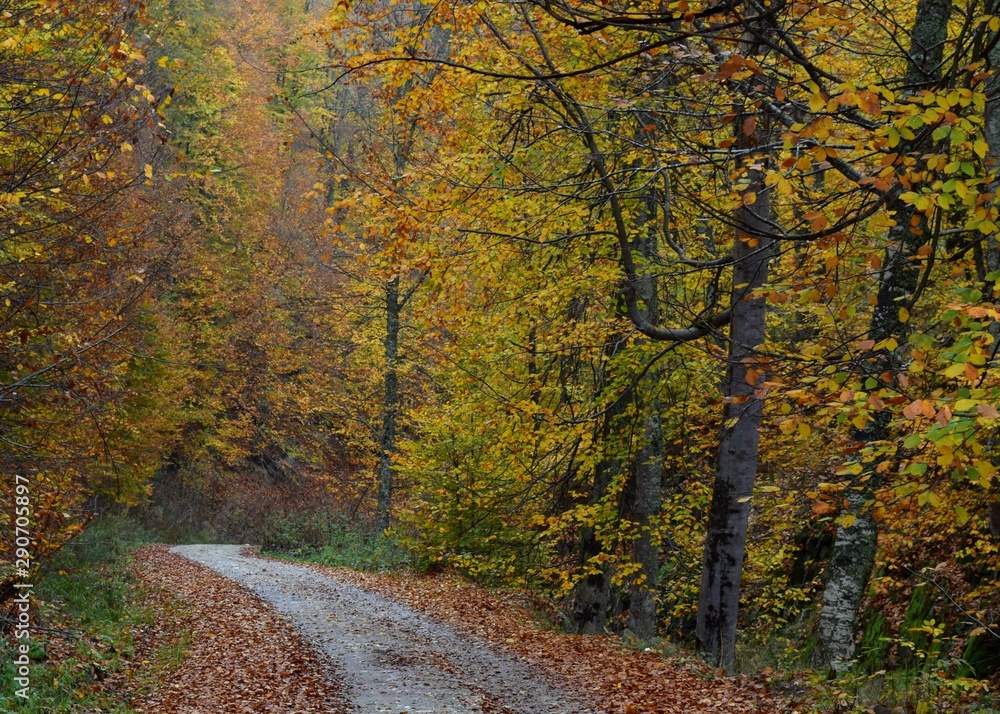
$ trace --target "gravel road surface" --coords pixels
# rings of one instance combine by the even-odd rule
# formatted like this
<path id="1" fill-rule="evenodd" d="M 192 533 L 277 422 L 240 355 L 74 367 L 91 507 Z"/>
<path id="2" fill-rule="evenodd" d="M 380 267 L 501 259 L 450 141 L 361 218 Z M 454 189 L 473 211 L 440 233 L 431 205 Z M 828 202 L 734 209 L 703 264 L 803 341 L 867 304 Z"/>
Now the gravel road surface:
<path id="1" fill-rule="evenodd" d="M 493 647 L 432 620 L 406 606 L 304 567 L 244 556 L 239 545 L 188 545 L 174 547 L 172 551 L 239 583 L 276 608 L 305 638 L 332 660 L 344 695 L 355 711 L 365 714 L 480 714 L 593 714 L 595 709 L 577 697 L 546 681 L 542 674 Z"/>

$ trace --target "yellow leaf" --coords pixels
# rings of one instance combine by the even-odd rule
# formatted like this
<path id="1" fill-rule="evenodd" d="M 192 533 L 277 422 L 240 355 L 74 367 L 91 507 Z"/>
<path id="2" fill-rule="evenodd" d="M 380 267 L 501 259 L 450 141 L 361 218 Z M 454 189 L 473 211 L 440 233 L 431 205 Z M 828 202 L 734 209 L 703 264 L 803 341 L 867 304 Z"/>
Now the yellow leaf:
<path id="1" fill-rule="evenodd" d="M 951 378 L 956 377 L 964 373 L 965 369 L 965 363 L 955 363 L 946 368 L 943 372 L 944 376 Z"/>
<path id="2" fill-rule="evenodd" d="M 839 525 L 844 528 L 850 528 L 856 522 L 857 518 L 854 514 L 848 514 L 838 518 L 835 522 Z"/>

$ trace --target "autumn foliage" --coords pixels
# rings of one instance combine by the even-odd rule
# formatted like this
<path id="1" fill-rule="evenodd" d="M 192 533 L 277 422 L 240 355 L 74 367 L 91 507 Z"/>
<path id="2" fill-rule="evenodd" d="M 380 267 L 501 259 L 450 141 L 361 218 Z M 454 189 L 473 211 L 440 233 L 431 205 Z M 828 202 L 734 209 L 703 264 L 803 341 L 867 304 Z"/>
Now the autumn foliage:
<path id="1" fill-rule="evenodd" d="M 185 0 L 166 4 L 2 2 L 0 208 L 3 224 L 0 287 L 0 454 L 6 471 L 34 478 L 41 553 L 67 541 L 96 507 L 141 504 L 161 523 L 209 524 L 214 533 L 252 537 L 272 518 L 327 511 L 364 529 L 376 525 L 427 563 L 552 599 L 570 630 L 655 636 L 699 646 L 721 667 L 794 666 L 861 678 L 891 668 L 918 674 L 928 691 L 960 703 L 996 679 L 1000 502 L 995 441 L 1000 418 L 997 182 L 1000 9 L 991 1 L 715 3 L 699 2 L 246 2 L 240 7 Z"/>

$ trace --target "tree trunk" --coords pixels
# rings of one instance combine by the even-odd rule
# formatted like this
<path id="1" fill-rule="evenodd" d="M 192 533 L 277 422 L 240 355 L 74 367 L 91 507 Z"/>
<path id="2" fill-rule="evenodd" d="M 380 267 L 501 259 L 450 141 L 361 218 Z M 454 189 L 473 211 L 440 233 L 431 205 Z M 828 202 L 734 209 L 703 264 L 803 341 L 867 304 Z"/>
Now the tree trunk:
<path id="1" fill-rule="evenodd" d="M 610 598 L 610 580 L 607 566 L 601 562 L 596 571 L 584 577 L 577 586 L 575 594 L 573 616 L 578 634 L 596 634 L 602 632 L 607 618 L 608 605 Z M 621 472 L 621 462 L 617 459 L 612 457 L 600 464 L 596 473 L 589 503 L 594 506 L 603 499 L 609 486 Z M 595 526 L 587 526 L 582 529 L 580 540 L 580 564 L 585 565 L 601 553 L 602 549 Z"/>
<path id="2" fill-rule="evenodd" d="M 658 583 L 659 559 L 659 545 L 652 536 L 651 525 L 661 509 L 661 481 L 664 450 L 659 398 L 647 399 L 642 443 L 635 460 L 634 487 L 632 502 L 632 515 L 640 531 L 638 539 L 633 543 L 633 561 L 639 565 L 638 580 L 630 587 L 630 603 L 627 627 L 642 640 L 649 640 L 655 635 L 656 615 L 655 595 Z M 671 198 L 667 182 L 662 203 L 651 186 L 640 206 L 637 222 L 644 228 L 638 232 L 635 244 L 637 251 L 643 255 L 649 266 L 655 266 L 658 256 L 658 237 L 657 212 L 663 210 L 662 224 L 670 225 L 669 207 Z M 644 307 L 643 315 L 650 324 L 659 324 L 659 290 L 657 272 L 647 268 L 636 281 L 636 292 Z M 656 116 L 643 112 L 639 122 L 644 129 L 636 134 L 636 142 L 653 141 L 655 134 L 645 130 L 651 125 L 658 126 L 663 122 Z M 648 377 L 653 385 L 665 378 L 662 369 L 656 369 Z M 668 84 L 665 77 L 656 84 L 661 90 Z"/>
<path id="3" fill-rule="evenodd" d="M 380 459 L 379 463 L 376 526 L 377 533 L 383 533 L 390 525 L 391 505 L 394 473 L 392 463 L 392 455 L 395 449 L 395 438 L 398 403 L 397 363 L 400 316 L 399 291 L 399 279 L 397 275 L 386 284 L 386 332 L 384 356 L 385 360 L 383 414 L 383 425 L 380 443 Z"/>
<path id="4" fill-rule="evenodd" d="M 993 180 L 984 192 L 996 196 L 1000 185 L 997 174 L 1000 170 L 1000 72 L 994 72 L 987 81 L 985 92 L 987 99 L 985 104 L 983 133 L 988 146 L 988 159 L 992 159 L 994 174 Z M 983 268 L 980 278 L 983 282 L 983 290 L 984 300 L 992 302 L 995 307 L 1000 307 L 1000 297 L 992 280 L 987 281 L 985 276 L 1000 272 L 1000 234 L 995 233 L 984 238 L 985 250 L 981 248 Z M 987 514 L 987 524 L 993 538 L 1000 536 L 1000 483 L 996 483 L 993 488 Z M 986 327 L 994 340 L 991 350 L 990 364 L 991 369 L 1000 353 L 1000 322 L 994 320 Z M 996 44 L 989 52 L 989 64 L 993 69 L 1000 68 L 1000 44 Z M 992 460 L 995 465 L 999 462 L 995 455 Z"/>
<path id="5" fill-rule="evenodd" d="M 610 580 L 607 566 L 601 563 L 597 571 L 585 576 L 578 584 L 575 591 L 573 617 L 578 634 L 595 634 L 603 631 L 610 597 Z M 609 486 L 622 474 L 623 466 L 620 456 L 609 446 L 605 456 L 596 467 L 589 502 L 593 506 L 598 504 L 606 497 Z M 606 409 L 601 429 L 601 443 L 609 444 L 633 395 L 632 388 L 626 388 Z M 603 550 L 595 526 L 583 526 L 581 530 L 579 544 L 579 565 L 584 568 Z M 607 370 L 611 368 L 614 358 L 625 346 L 625 339 L 622 335 L 614 334 L 605 348 Z M 606 373 L 598 386 L 601 392 L 605 390 L 609 381 Z"/>
<path id="6" fill-rule="evenodd" d="M 597 571 L 584 577 L 576 587 L 573 616 L 578 634 L 594 634 L 602 632 L 605 624 L 610 596 L 610 580 L 607 566 L 601 562 Z M 622 473 L 622 462 L 616 454 L 609 453 L 596 468 L 589 503 L 596 506 L 604 499 L 610 486 Z M 600 554 L 602 549 L 596 526 L 584 526 L 581 530 L 579 545 L 579 562 L 582 567 L 587 567 L 591 560 Z M 602 441 L 607 442 L 627 404 L 630 394 L 623 394 L 608 408 L 602 428 Z M 617 352 L 621 340 L 617 335 L 608 351 Z"/>
<path id="7" fill-rule="evenodd" d="M 748 169 L 749 185 L 745 193 L 754 195 L 755 199 L 735 211 L 737 233 L 733 253 L 734 261 L 728 362 L 724 388 L 723 426 L 703 557 L 703 568 L 697 617 L 697 635 L 699 648 L 708 654 L 716 665 L 732 672 L 735 662 L 735 644 L 741 577 L 752 494 L 757 468 L 763 401 L 756 393 L 756 385 L 764 379 L 762 368 L 754 365 L 754 356 L 766 337 L 766 307 L 764 298 L 750 295 L 766 282 L 773 245 L 768 222 L 771 212 L 770 190 L 764 183 L 765 170 L 759 165 Z M 744 117 L 736 117 L 738 148 L 749 148 L 757 144 L 756 134 L 746 135 Z M 756 130 L 768 134 L 767 126 Z"/>
<path id="8" fill-rule="evenodd" d="M 985 105 L 983 134 L 988 146 L 987 161 L 991 160 L 994 173 L 993 180 L 983 193 L 995 195 L 1000 186 L 1000 129 L 1000 72 L 994 71 L 987 81 L 985 88 L 986 101 Z M 984 299 L 1000 305 L 1000 297 L 997 293 L 994 281 L 986 281 L 987 274 L 1000 272 L 1000 234 L 995 233 L 984 238 L 985 245 L 978 247 L 982 263 L 980 279 L 984 281 L 983 287 Z M 992 321 L 987 328 L 994 337 L 991 359 L 995 359 L 1000 345 L 1000 324 L 996 321 Z M 1000 42 L 989 51 L 989 66 L 995 69 L 1000 68 Z"/>
<path id="9" fill-rule="evenodd" d="M 655 405 L 645 427 L 644 445 L 638 456 L 636 509 L 651 509 L 644 522 L 659 512 L 659 483 L 662 460 L 662 433 Z M 602 565 L 599 572 L 588 576 L 577 586 L 573 616 L 580 634 L 594 634 L 603 631 L 610 599 L 610 582 L 607 567 Z M 638 595 L 641 606 L 649 611 L 638 626 L 652 633 L 655 616 L 654 592 L 658 567 L 658 547 L 653 546 L 647 534 L 644 545 L 637 541 L 635 557 L 642 563 L 648 586 Z M 595 505 L 603 499 L 614 479 L 621 475 L 624 466 L 619 456 L 611 454 L 598 466 L 589 504 Z M 636 280 L 635 287 L 644 307 L 643 316 L 655 325 L 658 320 L 658 288 L 655 274 L 643 274 Z M 647 225 L 647 229 L 639 234 L 635 248 L 649 259 L 657 255 L 656 232 L 652 229 L 656 208 L 655 197 L 650 196 L 640 216 L 640 222 Z M 621 427 L 620 421 L 637 390 L 629 386 L 606 411 L 602 439 L 606 444 L 611 435 Z M 602 551 L 594 528 L 586 527 L 581 531 L 580 560 L 582 566 Z M 625 347 L 625 338 L 616 334 L 606 349 L 608 363 Z M 643 489 L 652 489 L 655 478 L 655 505 L 649 496 L 641 497 L 639 478 L 644 479 Z M 655 434 L 650 434 L 650 419 L 655 420 Z M 639 498 L 644 498 L 650 502 L 639 506 Z M 630 629 L 643 636 L 631 623 Z"/>
<path id="10" fill-rule="evenodd" d="M 840 670 L 852 659 L 855 649 L 855 635 L 859 611 L 875 561 L 878 529 L 869 507 L 867 493 L 852 489 L 845 495 L 848 505 L 841 515 L 854 516 L 854 522 L 848 526 L 839 526 L 827 570 L 827 583 L 825 587 L 819 628 L 816 661 L 821 666 Z"/>
<path id="11" fill-rule="evenodd" d="M 843 515 L 854 516 L 853 523 L 839 525 L 829 563 L 818 632 L 819 637 L 814 658 L 815 665 L 841 671 L 849 666 L 855 651 L 855 638 L 860 610 L 874 565 L 879 531 L 870 508 L 880 477 L 875 470 L 876 462 L 867 462 L 855 486 L 846 493 L 847 506 Z M 926 221 L 922 221 L 919 230 L 911 231 L 914 209 L 897 199 L 887 207 L 895 213 L 895 224 L 888 232 L 886 254 L 879 280 L 879 287 L 868 336 L 877 344 L 891 337 L 905 344 L 905 325 L 899 320 L 899 311 L 908 296 L 916 289 L 920 265 L 912 259 L 929 238 Z M 911 92 L 933 82 L 939 77 L 952 0 L 919 0 L 911 34 L 911 46 L 906 83 Z M 880 412 L 865 427 L 854 434 L 855 441 L 864 445 L 889 438 L 888 412 Z M 885 371 L 895 375 L 900 369 L 897 354 L 883 350 L 870 363 L 870 375 L 878 380 Z M 926 143 L 912 148 L 918 152 L 929 148 Z"/>
<path id="12" fill-rule="evenodd" d="M 996 162 L 1000 162 L 1000 73 L 995 71 L 987 81 L 985 91 L 986 97 L 983 132 L 989 148 L 989 156 Z M 989 64 L 995 70 L 1000 68 L 1000 44 L 996 44 L 989 52 Z M 997 243 L 996 236 L 990 236 L 987 240 L 987 244 L 993 247 L 995 254 Z M 1000 163 L 994 163 L 993 167 L 995 172 L 1000 170 Z"/>
<path id="13" fill-rule="evenodd" d="M 651 522 L 659 513 L 661 505 L 661 477 L 663 461 L 663 435 L 658 411 L 660 405 L 655 401 L 651 404 L 644 430 L 643 445 L 637 456 L 633 516 L 640 530 L 640 536 L 634 543 L 633 559 L 640 567 L 641 582 L 632 584 L 628 626 L 631 631 L 642 640 L 650 640 L 655 634 L 656 615 L 655 596 L 658 580 L 659 558 L 659 545 L 655 542 L 651 529 Z"/>

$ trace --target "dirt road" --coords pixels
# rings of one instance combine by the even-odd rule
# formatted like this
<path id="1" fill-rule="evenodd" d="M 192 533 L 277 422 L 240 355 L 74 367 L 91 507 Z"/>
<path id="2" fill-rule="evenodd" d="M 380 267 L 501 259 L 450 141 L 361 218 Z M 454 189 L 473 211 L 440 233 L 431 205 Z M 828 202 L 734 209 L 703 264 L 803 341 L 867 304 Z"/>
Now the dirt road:
<path id="1" fill-rule="evenodd" d="M 487 644 L 430 619 L 411 608 L 302 566 L 242 556 L 240 545 L 189 545 L 172 548 L 172 552 L 201 564 L 249 589 L 253 594 L 274 606 L 317 650 L 330 658 L 346 705 L 363 713 L 506 714 L 589 714 L 596 710 L 585 701 L 553 685 L 539 672 Z"/>

